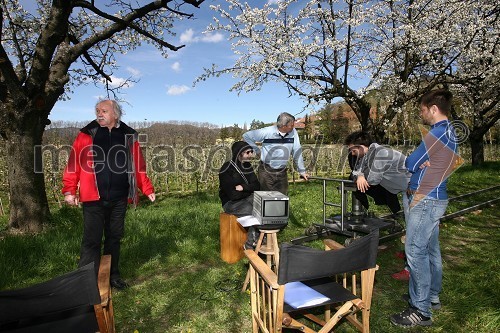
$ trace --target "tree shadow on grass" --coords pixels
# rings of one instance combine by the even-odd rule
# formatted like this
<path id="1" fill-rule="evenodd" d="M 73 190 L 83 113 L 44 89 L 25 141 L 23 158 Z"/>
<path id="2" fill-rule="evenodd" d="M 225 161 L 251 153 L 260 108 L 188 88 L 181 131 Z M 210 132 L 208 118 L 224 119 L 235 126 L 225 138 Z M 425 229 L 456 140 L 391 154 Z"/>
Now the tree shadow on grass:
<path id="1" fill-rule="evenodd" d="M 45 281 L 76 269 L 77 267 L 82 230 L 82 217 L 81 209 L 66 207 L 53 212 L 52 220 L 45 225 L 42 232 L 35 234 L 15 234 L 9 231 L 6 236 L 0 239 L 1 243 L 0 250 L 0 265 L 2 269 L 0 273 L 0 289 L 6 289 L 19 288 Z M 3 283 L 9 281 L 7 285 Z"/>

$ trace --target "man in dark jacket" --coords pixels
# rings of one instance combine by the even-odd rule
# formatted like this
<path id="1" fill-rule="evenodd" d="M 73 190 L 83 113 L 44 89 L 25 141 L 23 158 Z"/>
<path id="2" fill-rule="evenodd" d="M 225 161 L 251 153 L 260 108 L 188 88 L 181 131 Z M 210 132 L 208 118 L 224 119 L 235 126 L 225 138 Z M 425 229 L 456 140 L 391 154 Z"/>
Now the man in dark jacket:
<path id="1" fill-rule="evenodd" d="M 238 141 L 232 144 L 232 156 L 231 160 L 223 164 L 219 171 L 219 194 L 224 212 L 235 215 L 239 217 L 243 216 L 252 215 L 253 205 L 253 192 L 260 189 L 260 185 L 258 179 L 250 162 L 254 155 L 252 147 L 243 141 Z M 245 244 L 245 249 L 249 249 L 255 247 L 258 236 L 258 230 L 254 227 L 248 227 L 247 240 Z"/>

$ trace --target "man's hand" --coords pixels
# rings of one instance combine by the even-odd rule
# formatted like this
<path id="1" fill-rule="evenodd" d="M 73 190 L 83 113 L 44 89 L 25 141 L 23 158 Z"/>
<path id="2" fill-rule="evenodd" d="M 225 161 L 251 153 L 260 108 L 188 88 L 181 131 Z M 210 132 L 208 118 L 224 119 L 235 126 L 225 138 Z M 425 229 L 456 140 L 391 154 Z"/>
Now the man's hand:
<path id="1" fill-rule="evenodd" d="M 356 181 L 357 189 L 363 193 L 365 193 L 365 191 L 367 191 L 370 186 L 363 175 L 359 175 Z"/>
<path id="2" fill-rule="evenodd" d="M 241 185 L 236 185 L 235 188 L 236 191 L 243 191 L 243 186 Z"/>
<path id="3" fill-rule="evenodd" d="M 300 175 L 303 179 L 307 181 L 309 177 L 309 175 L 308 174 L 304 172 L 305 173 L 301 173 Z"/>
<path id="4" fill-rule="evenodd" d="M 68 194 L 66 195 L 65 195 L 64 199 L 67 204 L 73 206 L 78 206 L 79 202 L 78 197 L 76 195 Z"/>
<path id="5" fill-rule="evenodd" d="M 150 201 L 153 202 L 154 202 L 156 197 L 155 198 L 155 193 L 152 193 L 147 196 Z"/>

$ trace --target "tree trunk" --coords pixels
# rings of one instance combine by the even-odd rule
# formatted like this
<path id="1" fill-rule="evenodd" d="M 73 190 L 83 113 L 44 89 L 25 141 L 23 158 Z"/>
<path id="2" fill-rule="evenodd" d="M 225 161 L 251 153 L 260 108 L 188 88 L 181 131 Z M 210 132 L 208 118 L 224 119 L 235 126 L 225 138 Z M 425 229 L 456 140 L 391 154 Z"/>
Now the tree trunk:
<path id="1" fill-rule="evenodd" d="M 379 142 L 378 140 L 383 139 L 379 137 L 381 131 L 377 129 L 373 121 L 370 117 L 370 113 L 371 107 L 370 103 L 367 102 L 361 98 L 350 98 L 344 97 L 344 99 L 354 112 L 361 126 L 361 130 L 369 133 L 373 135 L 375 140 Z"/>
<path id="2" fill-rule="evenodd" d="M 41 148 L 42 135 L 38 126 L 34 125 L 31 130 L 28 130 L 23 133 L 11 133 L 7 141 L 7 148 L 6 152 L 8 164 L 10 201 L 10 214 L 9 227 L 21 229 L 22 231 L 34 232 L 40 231 L 44 222 L 50 217 L 50 213 L 45 188 L 45 184 L 42 163 L 41 149 L 36 149 L 36 147 Z"/>
<path id="3" fill-rule="evenodd" d="M 377 143 L 384 144 L 388 143 L 387 138 L 386 132 L 384 129 L 383 125 L 382 125 L 379 123 L 372 125 L 372 129 L 370 133 L 372 134 L 373 138 Z"/>
<path id="4" fill-rule="evenodd" d="M 470 142 L 471 152 L 472 165 L 477 166 L 484 163 L 484 148 L 483 135 L 478 138 L 474 135 L 470 135 L 469 142 Z"/>

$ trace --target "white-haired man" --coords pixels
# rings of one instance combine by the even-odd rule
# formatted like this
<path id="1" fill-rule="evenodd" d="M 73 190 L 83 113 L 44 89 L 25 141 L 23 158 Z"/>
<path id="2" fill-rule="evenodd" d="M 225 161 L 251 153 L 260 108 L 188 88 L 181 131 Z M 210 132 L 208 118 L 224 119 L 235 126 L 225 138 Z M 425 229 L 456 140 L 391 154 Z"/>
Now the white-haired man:
<path id="1" fill-rule="evenodd" d="M 110 283 L 114 288 L 123 289 L 129 286 L 120 277 L 118 266 L 120 250 L 120 243 L 124 233 L 124 224 L 128 201 L 137 204 L 138 200 L 138 188 L 152 201 L 156 200 L 153 186 L 146 174 L 146 166 L 138 140 L 138 133 L 121 121 L 122 110 L 119 104 L 113 100 L 102 100 L 95 105 L 96 119 L 81 129 L 73 144 L 68 163 L 63 176 L 63 193 L 67 204 L 75 206 L 82 202 L 83 209 L 84 229 L 80 253 L 79 268 L 93 261 L 97 273 L 100 261 L 102 237 L 104 233 L 104 254 L 111 254 L 111 268 Z"/>

